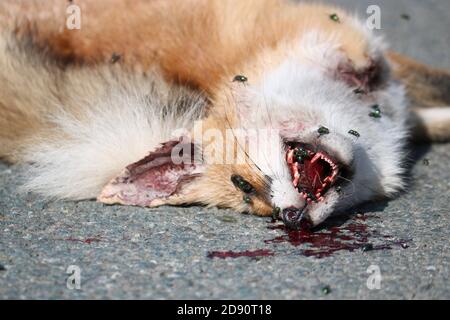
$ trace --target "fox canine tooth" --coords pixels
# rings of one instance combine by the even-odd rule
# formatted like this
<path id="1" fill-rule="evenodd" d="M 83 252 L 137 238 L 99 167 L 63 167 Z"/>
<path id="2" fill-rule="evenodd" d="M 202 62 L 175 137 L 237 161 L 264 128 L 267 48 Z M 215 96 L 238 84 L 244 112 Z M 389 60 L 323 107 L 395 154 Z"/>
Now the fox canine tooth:
<path id="1" fill-rule="evenodd" d="M 290 150 L 287 154 L 287 159 L 288 163 L 293 163 L 293 158 L 294 150 Z"/>
<path id="2" fill-rule="evenodd" d="M 313 163 L 320 159 L 321 158 L 321 154 L 318 153 L 312 158 L 311 163 Z"/>
<path id="3" fill-rule="evenodd" d="M 293 182 L 295 188 L 298 184 L 299 179 L 300 177 L 300 175 L 297 171 L 294 175 L 294 179 Z"/>

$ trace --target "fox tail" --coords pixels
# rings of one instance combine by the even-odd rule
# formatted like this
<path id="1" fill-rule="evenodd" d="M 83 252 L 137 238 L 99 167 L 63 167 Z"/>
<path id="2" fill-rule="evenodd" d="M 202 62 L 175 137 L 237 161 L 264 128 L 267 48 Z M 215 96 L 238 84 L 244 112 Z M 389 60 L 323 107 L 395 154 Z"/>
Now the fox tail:
<path id="1" fill-rule="evenodd" d="M 13 35 L 3 32 L 0 36 L 0 158 L 13 163 L 27 163 L 24 188 L 52 198 L 80 199 L 95 198 L 105 184 L 118 174 L 128 165 L 144 157 L 162 142 L 170 139 L 175 129 L 189 129 L 194 120 L 202 117 L 205 101 L 200 95 L 180 86 L 167 84 L 157 72 L 141 72 L 134 70 L 127 70 L 118 63 L 87 67 L 61 65 L 47 58 L 44 52 L 33 46 L 32 41 L 19 40 Z"/>

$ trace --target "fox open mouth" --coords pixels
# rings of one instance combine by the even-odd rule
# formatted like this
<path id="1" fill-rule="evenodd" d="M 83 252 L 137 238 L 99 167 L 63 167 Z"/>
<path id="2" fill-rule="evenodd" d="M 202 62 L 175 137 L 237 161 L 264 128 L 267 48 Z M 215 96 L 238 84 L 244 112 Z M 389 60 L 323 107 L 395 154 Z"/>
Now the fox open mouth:
<path id="1" fill-rule="evenodd" d="M 286 153 L 286 160 L 290 170 L 293 180 L 294 187 L 297 188 L 302 197 L 306 200 L 308 204 L 312 202 L 319 202 L 323 200 L 323 196 L 336 181 L 339 171 L 339 166 L 330 156 L 323 152 L 314 152 L 303 146 L 289 146 L 289 147 Z"/>

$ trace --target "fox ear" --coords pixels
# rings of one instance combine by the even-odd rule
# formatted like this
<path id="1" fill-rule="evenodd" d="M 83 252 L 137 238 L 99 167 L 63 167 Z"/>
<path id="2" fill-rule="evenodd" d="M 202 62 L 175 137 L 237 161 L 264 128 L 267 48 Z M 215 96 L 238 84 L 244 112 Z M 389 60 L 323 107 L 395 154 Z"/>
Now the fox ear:
<path id="1" fill-rule="evenodd" d="M 450 141 L 450 72 L 446 70 L 439 70 L 420 63 L 410 58 L 391 51 L 387 56 L 391 65 L 394 77 L 405 85 L 407 92 L 408 98 L 411 104 L 412 112 L 410 119 L 413 130 L 413 140 L 417 142 L 430 141 Z"/>
<path id="2" fill-rule="evenodd" d="M 339 65 L 336 70 L 338 78 L 353 87 L 357 87 L 357 88 L 366 92 L 370 92 L 384 85 L 388 79 L 389 73 L 389 69 L 386 60 L 382 58 L 370 59 L 368 64 L 363 68 L 359 69 L 355 68 L 354 64 L 350 61 L 348 61 Z"/>
<path id="3" fill-rule="evenodd" d="M 119 204 L 152 207 L 167 204 L 186 204 L 187 199 L 183 195 L 183 190 L 192 182 L 202 174 L 204 166 L 196 156 L 198 153 L 194 144 L 190 142 L 185 142 L 181 139 L 177 141 L 169 141 L 164 143 L 157 149 L 139 161 L 129 165 L 125 168 L 123 172 L 109 182 L 103 189 L 97 199 L 99 201 L 108 204 Z"/>

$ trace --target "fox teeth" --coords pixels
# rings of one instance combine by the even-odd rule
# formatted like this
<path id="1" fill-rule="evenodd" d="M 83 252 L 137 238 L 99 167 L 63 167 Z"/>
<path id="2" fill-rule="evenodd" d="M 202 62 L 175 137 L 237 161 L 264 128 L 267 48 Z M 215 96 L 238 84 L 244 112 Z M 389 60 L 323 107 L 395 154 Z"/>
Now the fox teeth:
<path id="1" fill-rule="evenodd" d="M 321 157 L 322 156 L 318 153 L 312 158 L 311 163 L 313 163 L 320 159 Z"/>
<path id="2" fill-rule="evenodd" d="M 294 178 L 293 183 L 295 188 L 296 187 L 298 183 L 300 178 L 300 174 L 298 173 L 298 169 L 294 174 Z"/>
<path id="3" fill-rule="evenodd" d="M 304 191 L 303 187 L 300 187 L 299 185 L 302 173 L 300 170 L 302 169 L 302 165 L 296 161 L 294 154 L 296 149 L 290 149 L 286 153 L 286 160 L 289 165 L 293 180 L 293 184 L 295 188 L 298 188 L 299 192 L 299 196 L 305 200 L 309 204 L 324 201 L 324 197 L 321 192 L 326 192 L 331 185 L 336 181 L 336 178 L 339 173 L 339 169 L 338 165 L 333 162 L 333 160 L 326 155 L 319 152 L 316 153 L 308 151 L 309 161 L 310 164 L 313 164 L 319 160 L 322 160 L 326 162 L 331 170 L 331 174 L 323 179 L 325 180 L 320 182 L 315 178 L 313 182 L 314 189 L 311 194 Z"/>
<path id="4" fill-rule="evenodd" d="M 290 150 L 287 154 L 287 162 L 289 163 L 293 163 L 293 158 L 294 150 Z"/>

